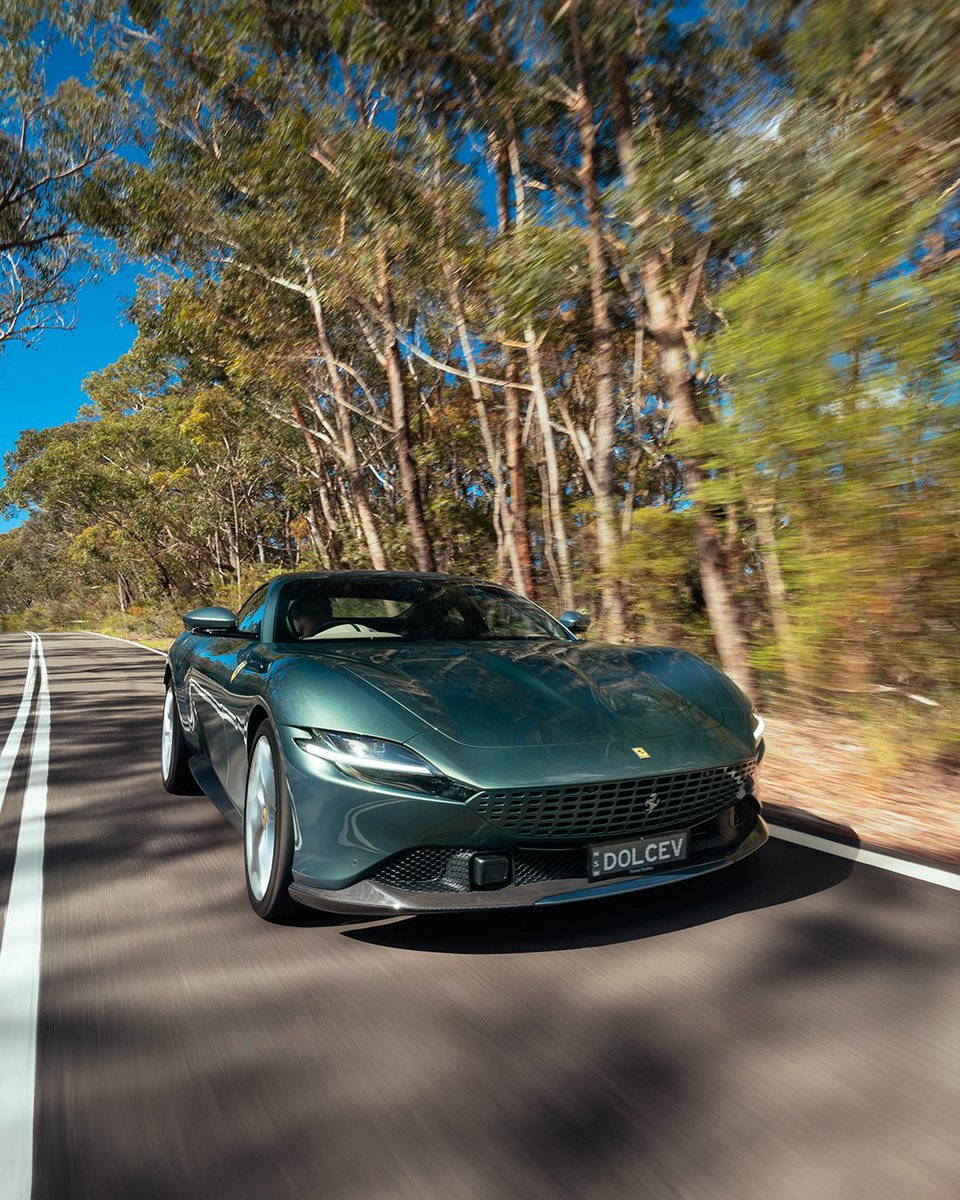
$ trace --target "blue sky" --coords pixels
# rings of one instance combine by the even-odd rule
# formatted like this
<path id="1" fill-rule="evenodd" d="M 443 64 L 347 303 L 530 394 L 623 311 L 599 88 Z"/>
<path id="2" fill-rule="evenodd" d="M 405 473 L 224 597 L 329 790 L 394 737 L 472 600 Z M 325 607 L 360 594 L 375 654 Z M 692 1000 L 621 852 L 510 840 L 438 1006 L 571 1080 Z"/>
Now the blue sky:
<path id="1" fill-rule="evenodd" d="M 0 458 L 13 448 L 22 430 L 59 424 L 74 418 L 84 399 L 81 382 L 91 372 L 109 364 L 131 347 L 136 328 L 123 320 L 123 312 L 134 291 L 137 268 L 131 265 L 80 288 L 76 308 L 77 321 L 75 330 L 46 332 L 33 347 L 11 342 L 0 355 Z M 70 76 L 84 76 L 84 61 L 71 46 L 57 44 L 49 60 L 48 81 L 51 86 Z M 0 528 L 18 523 L 0 516 Z"/>
<path id="2" fill-rule="evenodd" d="M 0 451 L 4 454 L 13 448 L 21 430 L 59 424 L 74 418 L 80 405 L 85 401 L 81 386 L 84 378 L 93 371 L 108 364 L 130 348 L 136 329 L 123 321 L 122 313 L 128 298 L 132 297 L 136 270 L 129 266 L 116 275 L 88 284 L 81 289 L 77 305 L 78 321 L 74 331 L 50 331 L 34 346 L 9 344 L 0 357 Z M 2 518 L 3 525 L 9 527 L 10 521 Z"/>

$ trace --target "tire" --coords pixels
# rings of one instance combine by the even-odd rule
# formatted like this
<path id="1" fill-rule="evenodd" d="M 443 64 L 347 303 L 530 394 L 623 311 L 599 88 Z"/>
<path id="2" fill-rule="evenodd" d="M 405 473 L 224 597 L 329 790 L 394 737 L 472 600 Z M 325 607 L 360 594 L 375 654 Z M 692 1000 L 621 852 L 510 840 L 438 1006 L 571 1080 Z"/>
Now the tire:
<path id="1" fill-rule="evenodd" d="M 201 791 L 189 768 L 190 751 L 185 739 L 172 682 L 167 685 L 164 702 L 161 741 L 161 776 L 164 789 L 173 795 L 199 795 Z"/>
<path id="2" fill-rule="evenodd" d="M 250 751 L 244 807 L 244 863 L 247 894 L 251 906 L 260 917 L 270 922 L 279 922 L 291 915 L 297 907 L 289 895 L 294 843 L 292 815 L 284 781 L 282 755 L 277 737 L 269 721 L 265 721 L 256 732 Z"/>

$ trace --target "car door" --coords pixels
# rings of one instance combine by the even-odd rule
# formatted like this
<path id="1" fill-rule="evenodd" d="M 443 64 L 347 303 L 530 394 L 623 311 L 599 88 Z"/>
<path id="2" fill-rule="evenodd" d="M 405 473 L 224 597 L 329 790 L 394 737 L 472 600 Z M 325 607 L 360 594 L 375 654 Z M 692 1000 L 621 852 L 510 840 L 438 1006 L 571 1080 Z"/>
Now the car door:
<path id="1" fill-rule="evenodd" d="M 239 803 L 231 778 L 231 763 L 235 760 L 237 744 L 243 744 L 247 712 L 233 683 L 257 640 L 268 588 L 264 585 L 255 591 L 242 607 L 237 617 L 238 634 L 208 637 L 202 649 L 202 670 L 195 673 L 191 689 L 203 734 L 208 758 L 221 783 L 235 804 Z"/>
<path id="2" fill-rule="evenodd" d="M 246 732 L 251 711 L 262 695 L 262 683 L 268 664 L 266 649 L 261 639 L 265 609 L 269 598 L 266 585 L 253 595 L 238 616 L 238 628 L 245 638 L 236 652 L 227 686 L 225 705 L 231 717 L 225 722 L 226 768 L 225 787 L 233 802 L 242 810 L 247 774 L 247 753 Z"/>

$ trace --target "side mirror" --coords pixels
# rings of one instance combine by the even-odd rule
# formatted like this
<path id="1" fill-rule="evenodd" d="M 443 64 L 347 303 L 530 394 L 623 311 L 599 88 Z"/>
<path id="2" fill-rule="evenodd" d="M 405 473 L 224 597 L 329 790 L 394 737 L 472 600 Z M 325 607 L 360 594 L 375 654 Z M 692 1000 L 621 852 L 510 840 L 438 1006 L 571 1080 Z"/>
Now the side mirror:
<path id="1" fill-rule="evenodd" d="M 570 632 L 576 635 L 584 633 L 588 630 L 590 623 L 590 617 L 586 614 L 579 612 L 568 610 L 562 614 L 559 618 L 560 623 Z"/>
<path id="2" fill-rule="evenodd" d="M 224 636 L 239 635 L 236 623 L 237 618 L 235 613 L 223 607 L 208 607 L 190 611 L 183 616 L 183 621 L 186 631 L 191 633 Z"/>

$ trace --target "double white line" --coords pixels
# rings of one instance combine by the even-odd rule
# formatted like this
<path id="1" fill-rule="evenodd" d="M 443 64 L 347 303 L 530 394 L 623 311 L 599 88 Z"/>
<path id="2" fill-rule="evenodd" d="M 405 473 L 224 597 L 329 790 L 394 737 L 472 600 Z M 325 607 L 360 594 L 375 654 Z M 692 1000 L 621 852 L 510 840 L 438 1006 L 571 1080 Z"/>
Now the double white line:
<path id="1" fill-rule="evenodd" d="M 44 839 L 50 745 L 50 701 L 47 672 L 40 637 L 31 633 L 30 659 L 18 711 L 0 755 L 0 812 L 2 807 L 32 705 L 36 679 L 39 672 L 33 741 L 11 884 L 0 945 L 0 1165 L 0 1200 L 29 1200 L 32 1189 L 37 1027 L 41 956 Z"/>

